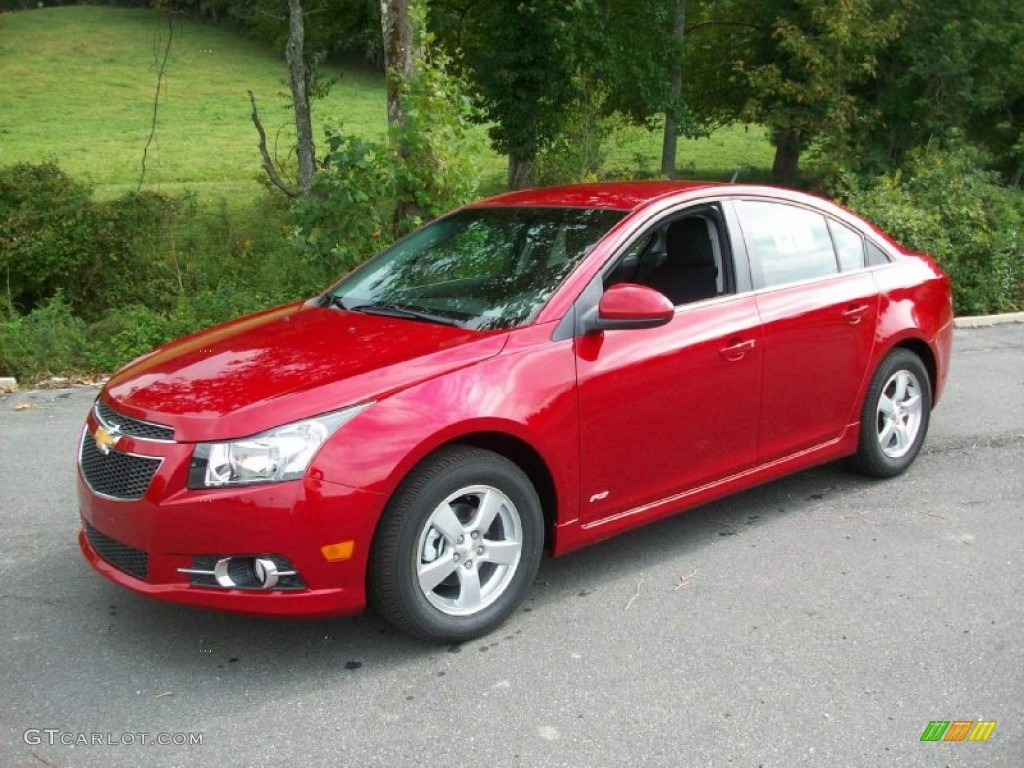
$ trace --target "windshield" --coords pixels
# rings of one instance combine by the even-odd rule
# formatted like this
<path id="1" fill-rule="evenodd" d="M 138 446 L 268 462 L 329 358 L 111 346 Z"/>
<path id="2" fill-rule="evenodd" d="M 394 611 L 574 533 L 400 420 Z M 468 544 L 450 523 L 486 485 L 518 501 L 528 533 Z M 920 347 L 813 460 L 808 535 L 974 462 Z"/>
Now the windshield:
<path id="1" fill-rule="evenodd" d="M 329 295 L 334 305 L 344 309 L 414 318 L 431 322 L 444 322 L 469 329 L 486 330 L 512 328 L 530 321 L 556 289 L 599 240 L 626 214 L 620 211 L 599 209 L 510 207 L 464 209 L 435 222 L 390 247 L 337 285 Z"/>

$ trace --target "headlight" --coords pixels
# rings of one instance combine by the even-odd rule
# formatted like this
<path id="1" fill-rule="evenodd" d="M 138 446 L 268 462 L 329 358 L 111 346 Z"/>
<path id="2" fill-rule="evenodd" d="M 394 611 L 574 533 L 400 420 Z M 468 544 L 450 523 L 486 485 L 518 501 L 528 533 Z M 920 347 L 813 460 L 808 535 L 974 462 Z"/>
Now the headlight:
<path id="1" fill-rule="evenodd" d="M 195 446 L 189 473 L 188 488 L 197 489 L 284 481 L 301 478 L 320 447 L 339 428 L 371 404 L 366 403 L 275 428 L 253 436 L 229 442 L 201 443 Z"/>

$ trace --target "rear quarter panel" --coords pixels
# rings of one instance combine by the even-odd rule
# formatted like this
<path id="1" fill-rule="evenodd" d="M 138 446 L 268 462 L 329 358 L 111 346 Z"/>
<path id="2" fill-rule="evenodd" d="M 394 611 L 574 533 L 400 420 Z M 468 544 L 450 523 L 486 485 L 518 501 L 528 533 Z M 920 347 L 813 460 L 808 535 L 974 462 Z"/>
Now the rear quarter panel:
<path id="1" fill-rule="evenodd" d="M 952 342 L 953 315 L 950 279 L 931 258 L 923 254 L 902 252 L 893 264 L 873 270 L 879 290 L 880 299 L 875 368 L 893 347 L 909 341 L 919 341 L 926 344 L 931 353 L 934 370 L 933 404 L 940 400 L 948 373 Z"/>

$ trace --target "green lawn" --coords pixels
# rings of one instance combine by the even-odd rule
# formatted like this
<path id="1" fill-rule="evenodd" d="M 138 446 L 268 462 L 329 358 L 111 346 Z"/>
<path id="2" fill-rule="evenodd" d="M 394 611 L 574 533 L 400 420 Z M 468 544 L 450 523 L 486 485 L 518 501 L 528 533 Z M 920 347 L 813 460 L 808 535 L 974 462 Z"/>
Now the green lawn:
<path id="1" fill-rule="evenodd" d="M 53 158 L 72 175 L 92 180 L 103 197 L 136 188 L 143 148 L 150 129 L 157 69 L 155 56 L 167 35 L 167 17 L 148 10 L 79 6 L 0 13 L 0 165 Z M 149 152 L 146 187 L 172 193 L 189 187 L 203 198 L 247 199 L 258 191 L 259 159 L 246 90 L 254 90 L 271 145 L 287 157 L 291 139 L 284 56 L 225 27 L 177 18 L 158 116 L 157 134 Z M 386 127 L 382 75 L 359 68 L 338 69 L 333 73 L 340 78 L 327 99 L 314 105 L 315 128 L 330 120 L 340 120 L 352 132 L 368 138 L 382 138 Z M 678 165 L 685 175 L 727 178 L 738 165 L 764 169 L 770 165 L 770 149 L 761 131 L 738 127 L 720 131 L 708 140 L 680 142 Z M 637 128 L 624 131 L 609 159 L 612 167 L 657 169 L 661 136 Z M 505 161 L 490 150 L 483 127 L 474 131 L 474 153 L 485 193 L 500 190 L 504 179 Z"/>

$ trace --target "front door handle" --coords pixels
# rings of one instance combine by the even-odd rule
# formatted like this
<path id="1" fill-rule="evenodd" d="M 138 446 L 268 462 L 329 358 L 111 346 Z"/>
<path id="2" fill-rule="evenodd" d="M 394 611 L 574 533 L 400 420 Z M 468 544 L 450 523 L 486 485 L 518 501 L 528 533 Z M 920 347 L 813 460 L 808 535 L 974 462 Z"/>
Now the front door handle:
<path id="1" fill-rule="evenodd" d="M 756 346 L 756 340 L 751 340 L 745 341 L 733 340 L 730 344 L 719 351 L 720 355 L 727 361 L 734 362 L 743 359 L 747 352 L 753 350 Z"/>
<path id="2" fill-rule="evenodd" d="M 867 305 L 854 305 L 842 312 L 842 316 L 845 321 L 851 325 L 855 325 L 862 321 L 871 308 Z"/>

